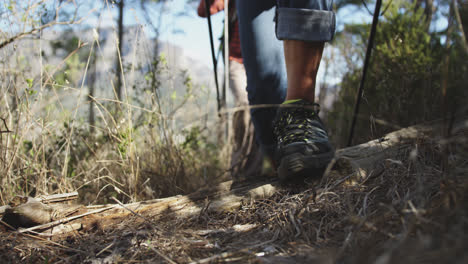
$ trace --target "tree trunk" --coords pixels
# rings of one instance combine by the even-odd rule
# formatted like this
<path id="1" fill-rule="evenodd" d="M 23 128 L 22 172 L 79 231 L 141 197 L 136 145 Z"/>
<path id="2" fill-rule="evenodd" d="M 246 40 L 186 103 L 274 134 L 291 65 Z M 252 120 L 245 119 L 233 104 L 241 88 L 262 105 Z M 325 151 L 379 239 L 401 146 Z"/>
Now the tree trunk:
<path id="1" fill-rule="evenodd" d="M 97 75 L 97 56 L 95 50 L 92 55 L 91 62 L 91 70 L 89 78 L 89 86 L 88 84 L 89 90 L 88 96 L 89 108 L 88 118 L 89 126 L 89 130 L 91 133 L 94 132 L 95 124 L 94 102 L 95 87 Z M 98 30 L 98 36 L 99 34 L 99 28 Z M 99 41 L 97 38 L 95 41 Z"/>
<path id="2" fill-rule="evenodd" d="M 18 97 L 17 90 L 18 76 L 15 72 L 14 74 L 14 77 L 12 87 L 13 85 L 13 87 L 11 95 L 11 113 L 16 113 L 16 111 L 18 107 Z"/>
<path id="3" fill-rule="evenodd" d="M 121 62 L 122 58 L 123 33 L 124 29 L 123 26 L 124 4 L 124 0 L 120 0 L 118 4 L 119 5 L 119 9 L 118 30 L 118 48 L 116 62 L 116 67 L 117 81 L 116 88 L 117 98 L 120 102 L 122 99 L 122 75 L 123 73 L 121 65 L 124 64 Z"/>
<path id="4" fill-rule="evenodd" d="M 431 23 L 434 10 L 433 4 L 433 0 L 417 0 L 416 3 L 415 8 L 416 10 L 422 7 L 422 3 L 424 2 L 424 6 L 425 22 L 425 27 L 427 32 L 429 32 L 430 24 Z"/>
<path id="5" fill-rule="evenodd" d="M 429 31 L 431 20 L 432 22 L 433 13 L 434 9 L 433 4 L 433 0 L 427 0 L 425 1 L 426 3 L 424 12 L 426 16 L 426 30 Z"/>
<path id="6" fill-rule="evenodd" d="M 458 0 L 459 12 L 461 23 L 460 23 L 464 33 L 466 43 L 467 41 L 468 43 L 468 0 Z"/>
<path id="7" fill-rule="evenodd" d="M 458 6 L 457 2 L 456 0 L 452 0 L 453 13 L 457 23 L 458 27 L 459 30 L 462 36 L 462 44 L 466 52 L 468 53 L 468 41 L 467 37 L 463 24 Z"/>
<path id="8" fill-rule="evenodd" d="M 442 91 L 442 109 L 444 117 L 446 117 L 447 113 L 447 96 L 449 77 L 449 65 L 450 61 L 451 37 L 453 30 L 453 21 L 452 17 L 453 13 L 453 5 L 451 4 L 450 6 L 448 20 L 448 24 L 446 36 L 445 47 L 445 54 L 442 71 L 442 80 L 441 85 Z"/>

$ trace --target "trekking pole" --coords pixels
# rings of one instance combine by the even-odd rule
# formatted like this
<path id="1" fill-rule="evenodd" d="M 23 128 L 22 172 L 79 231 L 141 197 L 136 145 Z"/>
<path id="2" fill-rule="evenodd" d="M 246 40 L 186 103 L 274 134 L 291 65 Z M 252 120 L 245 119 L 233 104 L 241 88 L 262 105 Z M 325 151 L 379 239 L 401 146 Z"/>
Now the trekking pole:
<path id="1" fill-rule="evenodd" d="M 229 1 L 224 1 L 224 12 L 225 16 L 224 23 L 224 66 L 225 66 L 224 72 L 225 84 L 223 88 L 222 97 L 222 107 L 226 107 L 226 91 L 228 90 L 229 86 L 229 9 L 228 5 Z"/>
<path id="2" fill-rule="evenodd" d="M 210 7 L 209 2 L 208 0 L 204 0 L 205 2 L 205 8 L 207 16 L 208 27 L 209 31 L 210 42 L 211 50 L 213 64 L 214 70 L 213 68 L 216 90 L 218 115 L 220 115 L 221 105 L 220 100 L 219 89 L 217 71 L 217 63 L 215 55 L 213 37 L 212 26 L 211 19 L 211 15 L 209 5 Z"/>
<path id="3" fill-rule="evenodd" d="M 362 95 L 368 66 L 371 55 L 376 29 L 378 21 L 380 15 L 380 11 L 382 0 L 377 0 L 373 16 L 373 20 L 370 34 L 367 48 L 366 55 L 363 68 L 363 74 L 362 76 L 354 110 L 354 113 L 351 126 L 350 133 L 348 140 L 348 147 L 351 146 L 357 117 L 359 111 L 359 107 L 361 100 Z"/>
<path id="4" fill-rule="evenodd" d="M 229 87 L 229 31 L 229 24 L 230 20 L 229 15 L 229 2 L 230 1 L 226 0 L 224 2 L 224 16 L 225 14 L 224 23 L 224 84 L 222 94 L 222 108 L 226 108 L 227 106 L 226 93 Z M 229 122 L 225 122 L 225 127 L 224 140 L 227 141 L 229 128 Z M 224 115 L 224 120 L 228 120 L 228 114 Z"/>

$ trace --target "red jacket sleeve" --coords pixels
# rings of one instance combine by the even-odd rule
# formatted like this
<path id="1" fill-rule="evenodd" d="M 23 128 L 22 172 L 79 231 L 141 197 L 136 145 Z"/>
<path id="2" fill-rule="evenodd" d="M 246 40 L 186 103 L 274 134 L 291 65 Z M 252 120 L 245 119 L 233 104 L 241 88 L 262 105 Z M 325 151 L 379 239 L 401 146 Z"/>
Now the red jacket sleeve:
<path id="1" fill-rule="evenodd" d="M 212 15 L 224 9 L 224 0 L 206 0 L 207 1 L 210 3 L 210 14 Z M 206 17 L 206 13 L 205 0 L 204 0 L 200 0 L 200 2 L 197 11 L 199 16 L 202 17 Z"/>

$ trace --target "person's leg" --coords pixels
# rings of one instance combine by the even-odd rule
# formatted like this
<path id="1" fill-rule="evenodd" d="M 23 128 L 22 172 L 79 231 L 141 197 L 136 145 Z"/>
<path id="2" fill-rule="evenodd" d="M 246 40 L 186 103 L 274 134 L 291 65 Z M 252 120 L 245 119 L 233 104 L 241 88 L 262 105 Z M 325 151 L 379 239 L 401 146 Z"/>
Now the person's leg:
<path id="1" fill-rule="evenodd" d="M 231 168 L 231 173 L 234 179 L 239 181 L 251 178 L 261 175 L 263 156 L 257 145 L 255 138 L 255 133 L 251 118 L 250 111 L 246 110 L 235 111 L 233 115 L 232 126 L 232 134 L 231 139 L 232 145 Z M 229 73 L 230 83 L 229 87 L 234 97 L 235 107 L 248 106 L 248 100 L 246 88 L 247 84 L 246 77 L 246 73 L 243 64 L 233 60 L 230 60 L 229 67 Z"/>
<path id="2" fill-rule="evenodd" d="M 332 0 L 278 0 L 277 33 L 278 38 L 284 40 L 284 52 L 286 63 L 288 78 L 288 83 L 287 100 L 296 99 L 305 99 L 314 103 L 315 85 L 316 78 L 325 42 L 331 40 L 334 34 L 335 28 L 335 16 L 332 10 Z"/>
<path id="3" fill-rule="evenodd" d="M 245 69 L 242 63 L 238 62 L 234 60 L 229 60 L 229 88 L 234 98 L 234 103 L 236 107 L 248 105 L 249 104 L 248 100 L 247 89 L 246 91 L 247 83 L 247 79 Z"/>
<path id="4" fill-rule="evenodd" d="M 319 105 L 314 103 L 315 87 L 316 78 L 325 42 L 332 39 L 335 28 L 335 17 L 331 9 L 331 1 L 323 0 L 297 0 L 293 1 L 279 0 L 278 5 L 276 31 L 278 38 L 284 40 L 284 54 L 286 58 L 286 63 L 288 78 L 287 100 L 284 107 L 279 109 L 275 122 L 275 133 L 278 145 L 277 154 L 279 166 L 278 171 L 279 178 L 284 180 L 300 176 L 321 176 L 321 172 L 334 156 L 333 148 L 329 142 L 327 133 L 321 121 L 318 117 Z"/>
<path id="5" fill-rule="evenodd" d="M 316 78 L 324 46 L 324 42 L 307 42 L 295 40 L 284 40 L 284 51 L 286 62 L 288 81 L 288 86 L 286 100 L 303 99 L 314 103 Z"/>
<path id="6" fill-rule="evenodd" d="M 275 0 L 269 0 L 253 1 L 245 0 L 236 0 L 238 15 L 242 54 L 247 75 L 247 87 L 249 102 L 252 105 L 267 104 L 280 104 L 285 100 L 287 83 L 285 66 L 282 42 L 277 39 L 275 35 L 275 26 L 273 22 L 275 14 Z M 265 154 L 272 158 L 276 147 L 276 144 L 273 133 L 273 120 L 276 114 L 276 109 L 272 108 L 254 108 L 251 112 L 258 140 Z"/>

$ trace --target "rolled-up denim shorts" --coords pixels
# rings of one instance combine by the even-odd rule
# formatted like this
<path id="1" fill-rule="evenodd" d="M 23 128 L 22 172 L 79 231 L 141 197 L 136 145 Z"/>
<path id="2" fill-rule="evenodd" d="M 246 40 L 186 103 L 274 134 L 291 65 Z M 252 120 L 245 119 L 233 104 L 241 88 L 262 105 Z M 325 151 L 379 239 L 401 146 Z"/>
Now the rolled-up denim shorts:
<path id="1" fill-rule="evenodd" d="M 335 15 L 332 9 L 332 0 L 278 0 L 276 32 L 278 38 L 282 40 L 287 39 L 309 41 L 324 42 L 332 40 L 335 30 Z"/>
<path id="2" fill-rule="evenodd" d="M 242 56 L 247 75 L 247 90 L 250 105 L 257 105 L 251 110 L 253 122 L 257 133 L 257 140 L 266 155 L 273 157 L 276 146 L 273 134 L 273 123 L 276 113 L 276 107 L 259 107 L 257 106 L 280 104 L 284 101 L 286 95 L 287 83 L 286 69 L 284 59 L 282 40 L 297 40 L 321 42 L 331 41 L 335 31 L 335 15 L 332 9 L 332 0 L 235 0 L 238 14 Z"/>

